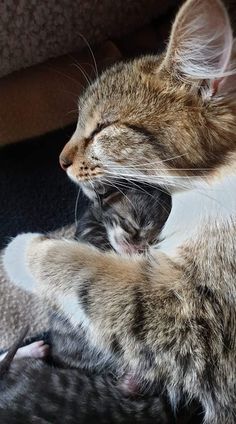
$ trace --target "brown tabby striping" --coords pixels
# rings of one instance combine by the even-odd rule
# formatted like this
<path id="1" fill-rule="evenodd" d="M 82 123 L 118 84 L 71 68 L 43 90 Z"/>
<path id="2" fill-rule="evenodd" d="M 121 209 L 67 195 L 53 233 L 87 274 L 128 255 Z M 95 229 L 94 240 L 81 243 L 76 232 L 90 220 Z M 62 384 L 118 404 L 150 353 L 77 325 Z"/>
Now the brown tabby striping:
<path id="1" fill-rule="evenodd" d="M 104 252 L 85 244 L 63 240 L 48 240 L 44 236 L 32 234 L 20 235 L 8 245 L 4 260 L 6 270 L 13 281 L 28 290 L 34 290 L 49 302 L 53 300 L 74 326 L 82 325 L 93 344 L 106 352 L 115 341 L 124 365 L 140 378 L 151 382 L 162 381 L 173 407 L 177 408 L 181 394 L 200 401 L 204 410 L 205 424 L 234 424 L 236 420 L 236 299 L 236 197 L 236 96 L 234 50 L 232 31 L 226 10 L 220 0 L 188 0 L 181 8 L 174 23 L 166 53 L 159 57 L 151 56 L 115 65 L 89 87 L 79 105 L 79 117 L 76 131 L 63 150 L 60 160 L 69 177 L 83 186 L 84 192 L 92 194 L 91 185 L 106 184 L 119 178 L 163 186 L 172 193 L 172 210 L 161 235 L 161 242 L 151 249 L 149 255 L 123 256 L 113 252 Z"/>

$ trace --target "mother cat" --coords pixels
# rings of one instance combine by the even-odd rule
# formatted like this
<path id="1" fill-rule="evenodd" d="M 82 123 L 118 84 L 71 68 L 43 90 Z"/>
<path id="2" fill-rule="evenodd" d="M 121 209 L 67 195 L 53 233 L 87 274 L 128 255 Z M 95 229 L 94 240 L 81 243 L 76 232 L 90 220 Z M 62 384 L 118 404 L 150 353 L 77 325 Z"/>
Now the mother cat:
<path id="1" fill-rule="evenodd" d="M 168 187 L 173 197 L 172 211 L 163 231 L 160 243 L 146 256 L 127 257 L 108 252 L 101 252 L 90 246 L 71 241 L 52 240 L 37 234 L 20 235 L 10 243 L 5 252 L 5 267 L 11 279 L 26 289 L 33 290 L 62 309 L 74 325 L 82 324 L 93 343 L 105 352 L 115 345 L 125 365 L 141 378 L 150 381 L 162 381 L 168 392 L 173 407 L 177 407 L 181 394 L 196 398 L 203 404 L 206 424 L 232 424 L 236 422 L 236 197 L 236 109 L 232 30 L 224 7 L 219 0 L 188 0 L 177 15 L 165 55 L 144 57 L 131 62 L 118 64 L 106 72 L 88 89 L 80 103 L 77 129 L 61 154 L 60 161 L 70 177 L 83 186 L 85 192 L 92 196 L 90 181 L 95 185 L 122 177 L 128 180 L 143 181 Z"/>

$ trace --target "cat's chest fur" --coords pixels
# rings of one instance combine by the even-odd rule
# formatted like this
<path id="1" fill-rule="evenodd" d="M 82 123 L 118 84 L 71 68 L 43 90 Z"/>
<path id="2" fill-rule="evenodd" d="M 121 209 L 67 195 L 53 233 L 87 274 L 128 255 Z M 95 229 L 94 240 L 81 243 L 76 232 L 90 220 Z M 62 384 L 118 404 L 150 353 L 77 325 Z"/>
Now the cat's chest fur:
<path id="1" fill-rule="evenodd" d="M 175 193 L 172 199 L 172 210 L 160 237 L 161 241 L 156 247 L 164 253 L 168 252 L 169 255 L 174 256 L 178 253 L 178 249 L 187 243 L 193 246 L 198 243 L 208 245 L 211 243 L 212 238 L 219 238 L 219 241 L 227 243 L 227 238 L 232 236 L 234 232 L 233 225 L 236 221 L 236 176 L 226 176 L 220 180 L 208 185 L 202 181 L 196 182 L 196 187 L 189 191 Z"/>

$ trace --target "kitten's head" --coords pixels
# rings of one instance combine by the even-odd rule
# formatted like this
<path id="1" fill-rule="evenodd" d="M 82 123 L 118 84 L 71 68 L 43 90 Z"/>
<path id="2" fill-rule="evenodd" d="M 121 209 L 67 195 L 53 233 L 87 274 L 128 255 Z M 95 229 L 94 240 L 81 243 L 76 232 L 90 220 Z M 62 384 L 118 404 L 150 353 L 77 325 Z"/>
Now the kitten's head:
<path id="1" fill-rule="evenodd" d="M 102 219 L 106 229 L 108 238 L 111 245 L 115 251 L 121 254 L 125 254 L 140 253 L 148 250 L 149 246 L 157 243 L 159 234 L 167 219 L 171 208 L 171 202 L 170 197 L 156 189 L 147 188 L 145 192 L 141 189 L 127 189 L 124 194 L 116 190 L 104 199 L 102 205 Z"/>
<path id="2" fill-rule="evenodd" d="M 76 131 L 63 150 L 60 157 L 61 164 L 71 178 L 78 183 L 83 183 L 85 188 L 89 188 L 89 182 L 109 182 L 122 178 L 167 185 L 171 189 L 189 187 L 198 176 L 209 178 L 226 163 L 235 160 L 236 149 L 235 128 L 236 103 L 235 98 L 236 86 L 232 59 L 233 51 L 232 31 L 227 13 L 222 3 L 218 0 L 188 0 L 181 8 L 174 23 L 166 53 L 160 56 L 148 56 L 125 63 L 118 64 L 106 71 L 88 88 L 79 104 L 79 116 Z"/>

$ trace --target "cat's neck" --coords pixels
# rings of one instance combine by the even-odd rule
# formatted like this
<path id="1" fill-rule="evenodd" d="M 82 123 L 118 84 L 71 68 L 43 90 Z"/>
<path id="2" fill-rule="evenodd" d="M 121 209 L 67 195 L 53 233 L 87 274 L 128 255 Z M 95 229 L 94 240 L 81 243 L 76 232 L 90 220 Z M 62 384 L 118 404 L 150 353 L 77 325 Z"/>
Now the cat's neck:
<path id="1" fill-rule="evenodd" d="M 232 219 L 236 219 L 236 174 L 231 174 L 214 180 L 213 182 L 209 183 L 199 181 L 193 189 L 188 191 L 175 193 L 172 199 L 172 211 L 161 234 L 161 240 L 164 240 L 159 244 L 158 248 L 166 253 L 174 255 L 178 247 L 188 240 L 193 240 L 195 236 L 199 234 L 204 226 L 211 223 L 214 225 L 230 222 Z"/>

